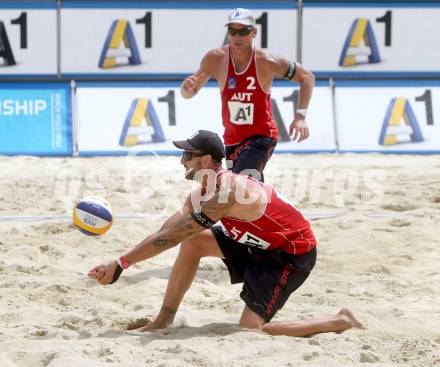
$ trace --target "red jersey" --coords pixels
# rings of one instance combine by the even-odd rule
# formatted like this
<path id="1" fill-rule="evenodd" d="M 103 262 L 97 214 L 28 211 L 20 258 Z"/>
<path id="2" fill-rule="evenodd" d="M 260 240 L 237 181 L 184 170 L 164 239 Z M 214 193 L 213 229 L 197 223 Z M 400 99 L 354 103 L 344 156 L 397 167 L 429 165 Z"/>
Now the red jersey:
<path id="1" fill-rule="evenodd" d="M 256 70 L 256 52 L 255 47 L 247 67 L 242 72 L 237 73 L 228 47 L 228 70 L 226 84 L 221 92 L 222 106 L 222 119 L 225 130 L 224 137 L 224 141 L 225 145 L 234 145 L 240 143 L 250 137 L 255 135 L 259 135 L 272 138 L 277 140 L 278 134 L 276 124 L 272 117 L 271 95 L 262 90 L 259 82 Z"/>
<path id="2" fill-rule="evenodd" d="M 238 242 L 265 250 L 271 250 L 279 248 L 288 253 L 295 254 L 301 254 L 306 253 L 316 247 L 317 243 L 309 223 L 296 208 L 293 204 L 288 201 L 270 185 L 258 182 L 262 185 L 269 199 L 264 212 L 260 218 L 254 221 L 244 221 L 224 216 L 220 220 L 231 238 Z"/>

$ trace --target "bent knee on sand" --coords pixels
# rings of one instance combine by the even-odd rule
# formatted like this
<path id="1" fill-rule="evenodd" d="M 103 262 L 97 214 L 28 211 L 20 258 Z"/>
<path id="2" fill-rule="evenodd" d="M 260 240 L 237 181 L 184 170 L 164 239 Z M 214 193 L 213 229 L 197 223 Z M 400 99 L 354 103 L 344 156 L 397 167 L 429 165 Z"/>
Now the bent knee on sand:
<path id="1" fill-rule="evenodd" d="M 204 231 L 204 232 L 196 234 L 182 241 L 180 246 L 180 250 L 183 254 L 200 258 L 205 257 L 215 257 L 222 258 L 224 257 L 216 240 L 210 231 Z"/>

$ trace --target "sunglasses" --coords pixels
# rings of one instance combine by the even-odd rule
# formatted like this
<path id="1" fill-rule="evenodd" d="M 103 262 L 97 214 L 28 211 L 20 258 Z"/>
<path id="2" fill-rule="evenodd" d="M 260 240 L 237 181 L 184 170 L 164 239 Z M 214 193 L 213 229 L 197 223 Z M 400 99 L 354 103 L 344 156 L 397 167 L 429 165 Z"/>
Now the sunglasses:
<path id="1" fill-rule="evenodd" d="M 182 154 L 182 156 L 185 161 L 189 161 L 194 157 L 199 157 L 209 154 L 207 153 L 199 152 L 183 151 Z"/>
<path id="2" fill-rule="evenodd" d="M 249 35 L 254 28 L 255 27 L 249 26 L 248 27 L 239 29 L 228 27 L 228 34 L 232 36 L 234 36 L 238 34 L 241 36 L 245 36 Z"/>

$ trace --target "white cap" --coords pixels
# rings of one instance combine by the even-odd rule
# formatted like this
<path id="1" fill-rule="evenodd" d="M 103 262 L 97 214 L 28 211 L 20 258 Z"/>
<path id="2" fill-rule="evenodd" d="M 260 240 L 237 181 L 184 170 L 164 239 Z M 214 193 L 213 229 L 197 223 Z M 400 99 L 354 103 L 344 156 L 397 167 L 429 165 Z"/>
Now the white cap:
<path id="1" fill-rule="evenodd" d="M 256 23 L 256 20 L 254 16 L 248 9 L 240 8 L 236 8 L 230 13 L 228 17 L 228 22 L 224 25 L 227 26 L 230 24 L 235 23 L 255 27 Z"/>

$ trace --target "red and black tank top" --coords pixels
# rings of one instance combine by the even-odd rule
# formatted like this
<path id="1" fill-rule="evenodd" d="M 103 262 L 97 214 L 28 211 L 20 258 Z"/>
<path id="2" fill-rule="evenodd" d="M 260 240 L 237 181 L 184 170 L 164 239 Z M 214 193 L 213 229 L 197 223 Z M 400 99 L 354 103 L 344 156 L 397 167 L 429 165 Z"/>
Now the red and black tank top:
<path id="1" fill-rule="evenodd" d="M 228 47 L 228 72 L 225 86 L 221 92 L 222 106 L 222 119 L 225 130 L 224 135 L 224 141 L 225 145 L 234 145 L 240 143 L 250 137 L 256 135 L 265 136 L 277 140 L 278 134 L 276 124 L 272 117 L 271 95 L 262 89 L 258 79 L 256 67 L 256 51 L 254 47 L 251 57 L 247 66 L 242 72 L 237 73 L 235 67 L 231 54 L 229 45 Z"/>

